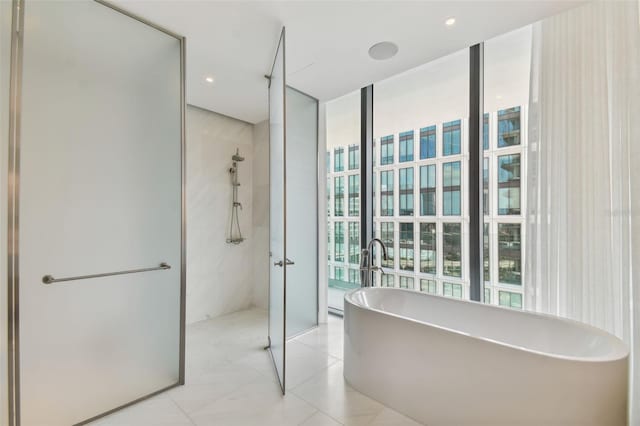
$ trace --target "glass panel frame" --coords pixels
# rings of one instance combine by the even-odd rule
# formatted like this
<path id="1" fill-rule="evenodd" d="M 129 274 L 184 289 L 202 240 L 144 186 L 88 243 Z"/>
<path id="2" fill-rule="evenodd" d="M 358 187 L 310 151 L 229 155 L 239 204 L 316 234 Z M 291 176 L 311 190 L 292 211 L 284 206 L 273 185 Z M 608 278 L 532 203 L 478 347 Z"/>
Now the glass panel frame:
<path id="1" fill-rule="evenodd" d="M 269 349 L 274 365 L 279 384 L 284 395 L 286 387 L 286 273 L 287 255 L 286 246 L 286 164 L 285 160 L 286 144 L 286 76 L 285 46 L 286 40 L 285 29 L 283 26 L 269 80 L 270 175 L 270 248 L 269 323 Z"/>

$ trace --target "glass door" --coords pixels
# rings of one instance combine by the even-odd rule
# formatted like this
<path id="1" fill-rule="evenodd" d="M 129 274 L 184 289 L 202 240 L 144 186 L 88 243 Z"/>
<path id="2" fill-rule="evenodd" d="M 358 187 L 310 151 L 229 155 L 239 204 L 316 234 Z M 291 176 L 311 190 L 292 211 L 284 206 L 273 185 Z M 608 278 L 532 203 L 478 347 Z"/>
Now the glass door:
<path id="1" fill-rule="evenodd" d="M 286 329 L 286 272 L 288 261 L 286 250 L 286 211 L 285 148 L 286 144 L 285 99 L 286 94 L 285 69 L 285 30 L 283 27 L 269 80 L 270 157 L 270 278 L 269 301 L 269 348 L 283 393 L 285 389 L 285 351 Z"/>
<path id="2" fill-rule="evenodd" d="M 58 2 L 25 1 L 23 9 L 24 25 L 21 126 L 19 140 L 19 177 L 13 185 L 14 199 L 19 201 L 20 242 L 18 270 L 20 346 L 19 363 L 20 392 L 19 399 L 21 425 L 75 425 L 181 382 L 182 197 L 183 40 L 95 1 Z"/>

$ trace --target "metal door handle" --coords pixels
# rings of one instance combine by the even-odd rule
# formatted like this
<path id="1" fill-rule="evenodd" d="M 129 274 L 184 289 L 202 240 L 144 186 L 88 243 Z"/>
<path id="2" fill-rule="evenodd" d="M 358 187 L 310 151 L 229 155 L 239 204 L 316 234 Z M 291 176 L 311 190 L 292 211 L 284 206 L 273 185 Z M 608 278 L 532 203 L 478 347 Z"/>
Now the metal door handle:
<path id="1" fill-rule="evenodd" d="M 274 262 L 274 266 L 284 267 L 284 262 L 281 260 L 277 262 Z M 287 258 L 286 261 L 286 265 L 294 265 L 295 263 L 295 262 Z"/>

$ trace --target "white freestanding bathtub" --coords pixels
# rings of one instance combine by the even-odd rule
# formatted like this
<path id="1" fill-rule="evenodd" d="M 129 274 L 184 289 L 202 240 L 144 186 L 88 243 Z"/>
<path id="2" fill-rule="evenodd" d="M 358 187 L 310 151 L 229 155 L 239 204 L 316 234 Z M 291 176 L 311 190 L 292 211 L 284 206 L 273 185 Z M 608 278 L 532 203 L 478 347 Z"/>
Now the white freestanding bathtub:
<path id="1" fill-rule="evenodd" d="M 580 425 L 614 426 L 627 424 L 628 348 L 618 338 L 591 326 L 550 316 L 518 311 L 429 295 L 407 290 L 383 288 L 360 288 L 345 295 L 344 320 L 344 377 L 353 388 L 426 425 Z"/>

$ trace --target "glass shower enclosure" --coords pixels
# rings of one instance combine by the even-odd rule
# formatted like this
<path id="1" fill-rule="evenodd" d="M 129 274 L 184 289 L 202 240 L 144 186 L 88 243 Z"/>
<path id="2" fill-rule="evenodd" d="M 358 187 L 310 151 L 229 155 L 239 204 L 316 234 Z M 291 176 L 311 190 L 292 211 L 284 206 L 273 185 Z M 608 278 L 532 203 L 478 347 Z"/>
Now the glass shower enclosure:
<path id="1" fill-rule="evenodd" d="M 285 30 L 283 27 L 280 37 L 271 72 L 269 78 L 269 114 L 270 136 L 270 261 L 269 312 L 269 321 L 268 332 L 269 344 L 268 348 L 271 355 L 283 394 L 285 390 L 286 320 L 286 272 L 292 261 L 287 258 L 286 243 L 287 234 L 286 219 L 286 110 Z"/>
<path id="2" fill-rule="evenodd" d="M 278 379 L 284 394 L 286 387 L 286 341 L 318 325 L 318 190 L 317 154 L 318 150 L 318 100 L 286 85 L 285 46 L 285 31 L 283 27 L 269 80 L 270 160 L 270 281 L 269 308 L 269 346 Z"/>

